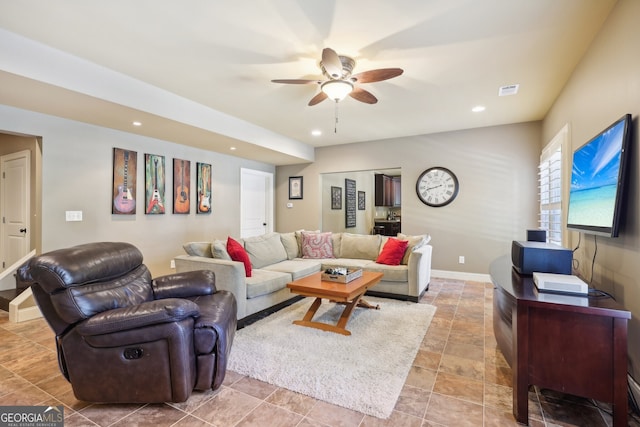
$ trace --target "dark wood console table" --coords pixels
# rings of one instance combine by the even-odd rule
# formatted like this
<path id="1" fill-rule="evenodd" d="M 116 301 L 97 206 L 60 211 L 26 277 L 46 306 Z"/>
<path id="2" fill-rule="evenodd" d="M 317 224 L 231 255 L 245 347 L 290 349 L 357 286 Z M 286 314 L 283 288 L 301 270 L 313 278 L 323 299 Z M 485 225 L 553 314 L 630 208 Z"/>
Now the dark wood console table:
<path id="1" fill-rule="evenodd" d="M 528 424 L 528 391 L 530 384 L 570 394 L 613 403 L 613 426 L 627 426 L 627 323 L 632 315 L 610 297 L 594 297 L 572 296 L 538 292 L 530 275 L 520 275 L 513 269 L 510 256 L 506 255 L 497 259 L 491 264 L 490 273 L 494 285 L 493 314 L 493 326 L 498 346 L 511 366 L 513 374 L 513 414 L 519 423 Z"/>

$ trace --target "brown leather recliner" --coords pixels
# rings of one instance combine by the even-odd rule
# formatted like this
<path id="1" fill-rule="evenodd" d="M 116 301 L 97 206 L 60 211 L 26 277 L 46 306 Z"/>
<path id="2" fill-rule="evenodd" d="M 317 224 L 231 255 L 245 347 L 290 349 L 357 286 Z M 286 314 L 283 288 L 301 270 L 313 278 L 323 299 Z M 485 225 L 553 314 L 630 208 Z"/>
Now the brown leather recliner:
<path id="1" fill-rule="evenodd" d="M 76 398 L 87 402 L 131 403 L 181 402 L 187 400 L 193 390 L 217 389 L 224 379 L 228 357 L 236 329 L 237 302 L 231 293 L 216 289 L 214 272 L 198 271 L 164 276 L 152 279 L 139 250 L 130 244 L 119 242 L 98 242 L 53 251 L 30 259 L 18 271 L 18 281 L 30 284 L 36 301 L 45 318 L 55 333 L 60 370 L 71 384 Z"/>

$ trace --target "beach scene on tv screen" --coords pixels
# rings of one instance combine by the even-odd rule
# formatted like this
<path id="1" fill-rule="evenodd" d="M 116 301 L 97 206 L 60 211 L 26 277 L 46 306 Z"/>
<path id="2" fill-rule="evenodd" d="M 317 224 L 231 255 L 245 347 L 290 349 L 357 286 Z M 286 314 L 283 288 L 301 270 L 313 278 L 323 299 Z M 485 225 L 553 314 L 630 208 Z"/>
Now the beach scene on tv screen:
<path id="1" fill-rule="evenodd" d="M 568 218 L 568 224 L 604 227 L 611 227 L 615 209 L 618 176 L 620 167 L 622 140 L 624 128 L 624 121 L 618 124 L 575 152 L 573 159 Z"/>

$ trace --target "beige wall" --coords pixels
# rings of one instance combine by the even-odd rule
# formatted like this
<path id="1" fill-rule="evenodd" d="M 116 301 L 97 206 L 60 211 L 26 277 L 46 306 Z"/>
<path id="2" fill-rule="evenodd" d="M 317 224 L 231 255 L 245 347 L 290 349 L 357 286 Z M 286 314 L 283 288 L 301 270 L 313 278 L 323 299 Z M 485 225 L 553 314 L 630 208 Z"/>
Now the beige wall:
<path id="1" fill-rule="evenodd" d="M 588 279 L 592 276 L 591 265 L 597 244 L 593 274 L 593 285 L 614 295 L 616 299 L 632 312 L 632 319 L 629 325 L 629 350 L 631 371 L 636 380 L 640 379 L 640 201 L 638 194 L 640 189 L 639 134 L 638 115 L 640 111 L 640 56 L 637 51 L 640 44 L 640 27 L 637 22 L 640 15 L 640 2 L 636 0 L 620 0 L 616 6 L 561 94 L 543 122 L 543 140 L 547 141 L 566 123 L 570 123 L 572 149 L 576 149 L 624 114 L 631 113 L 633 117 L 631 155 L 629 167 L 628 201 L 618 238 L 597 237 L 597 243 L 592 235 L 582 235 L 581 241 L 578 233 L 570 233 L 572 249 L 580 243 L 580 248 L 575 252 L 579 274 Z"/>
<path id="2" fill-rule="evenodd" d="M 475 273 L 487 273 L 490 262 L 498 256 L 509 252 L 512 240 L 526 240 L 526 229 L 537 227 L 537 168 L 540 152 L 540 122 L 535 122 L 370 142 L 320 148 L 316 150 L 316 160 L 313 164 L 278 167 L 276 177 L 276 230 L 289 231 L 303 228 L 335 231 L 322 225 L 322 189 L 320 175 L 332 172 L 400 168 L 402 175 L 402 231 L 408 234 L 428 233 L 432 236 L 434 269 Z M 415 190 L 416 180 L 423 171 L 432 166 L 443 166 L 453 170 L 460 182 L 460 192 L 454 202 L 442 208 L 428 207 L 418 200 Z M 288 201 L 288 176 L 304 175 L 304 199 L 291 201 L 294 208 L 285 208 Z M 465 264 L 459 264 L 457 258 L 461 255 L 465 257 Z"/>
<path id="3" fill-rule="evenodd" d="M 155 139 L 140 136 L 4 106 L 0 106 L 0 133 L 15 133 L 40 137 L 42 142 L 42 205 L 40 209 L 42 226 L 41 240 L 43 251 L 94 241 L 128 241 L 140 248 L 153 276 L 170 273 L 170 260 L 176 255 L 183 254 L 182 243 L 193 240 L 209 240 L 240 234 L 240 168 L 246 168 L 275 173 L 274 166 Z M 136 215 L 111 215 L 113 147 L 130 149 L 138 153 L 137 196 L 144 195 L 144 181 L 143 162 L 145 153 L 164 155 L 167 168 L 166 183 L 173 183 L 171 162 L 173 158 L 192 160 L 192 187 L 195 182 L 195 162 L 211 163 L 212 167 L 212 214 L 196 215 L 193 205 L 189 215 L 175 215 L 171 213 L 172 194 L 167 194 L 167 212 L 162 215 L 145 215 L 143 206 L 138 207 Z M 83 222 L 67 222 L 64 215 L 66 210 L 78 210 L 83 212 Z"/>
<path id="4" fill-rule="evenodd" d="M 321 226 L 320 228 L 337 232 L 345 232 L 357 234 L 369 234 L 372 229 L 375 210 L 374 203 L 374 184 L 373 171 L 349 171 L 351 172 L 323 174 L 320 182 L 322 190 L 322 208 Z M 356 210 L 356 226 L 352 227 L 346 228 L 346 198 L 345 179 L 350 179 L 356 181 L 356 190 L 365 192 L 366 210 Z M 331 187 L 341 187 L 342 191 L 342 208 L 338 210 L 331 209 Z"/>

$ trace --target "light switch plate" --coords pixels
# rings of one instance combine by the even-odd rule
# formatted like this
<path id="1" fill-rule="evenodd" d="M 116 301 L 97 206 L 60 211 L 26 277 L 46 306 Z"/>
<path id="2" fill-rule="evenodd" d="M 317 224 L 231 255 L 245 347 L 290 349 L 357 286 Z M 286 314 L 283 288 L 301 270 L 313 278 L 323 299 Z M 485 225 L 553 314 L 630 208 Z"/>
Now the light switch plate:
<path id="1" fill-rule="evenodd" d="M 66 221 L 82 221 L 82 216 L 83 212 L 81 211 L 65 211 Z"/>

